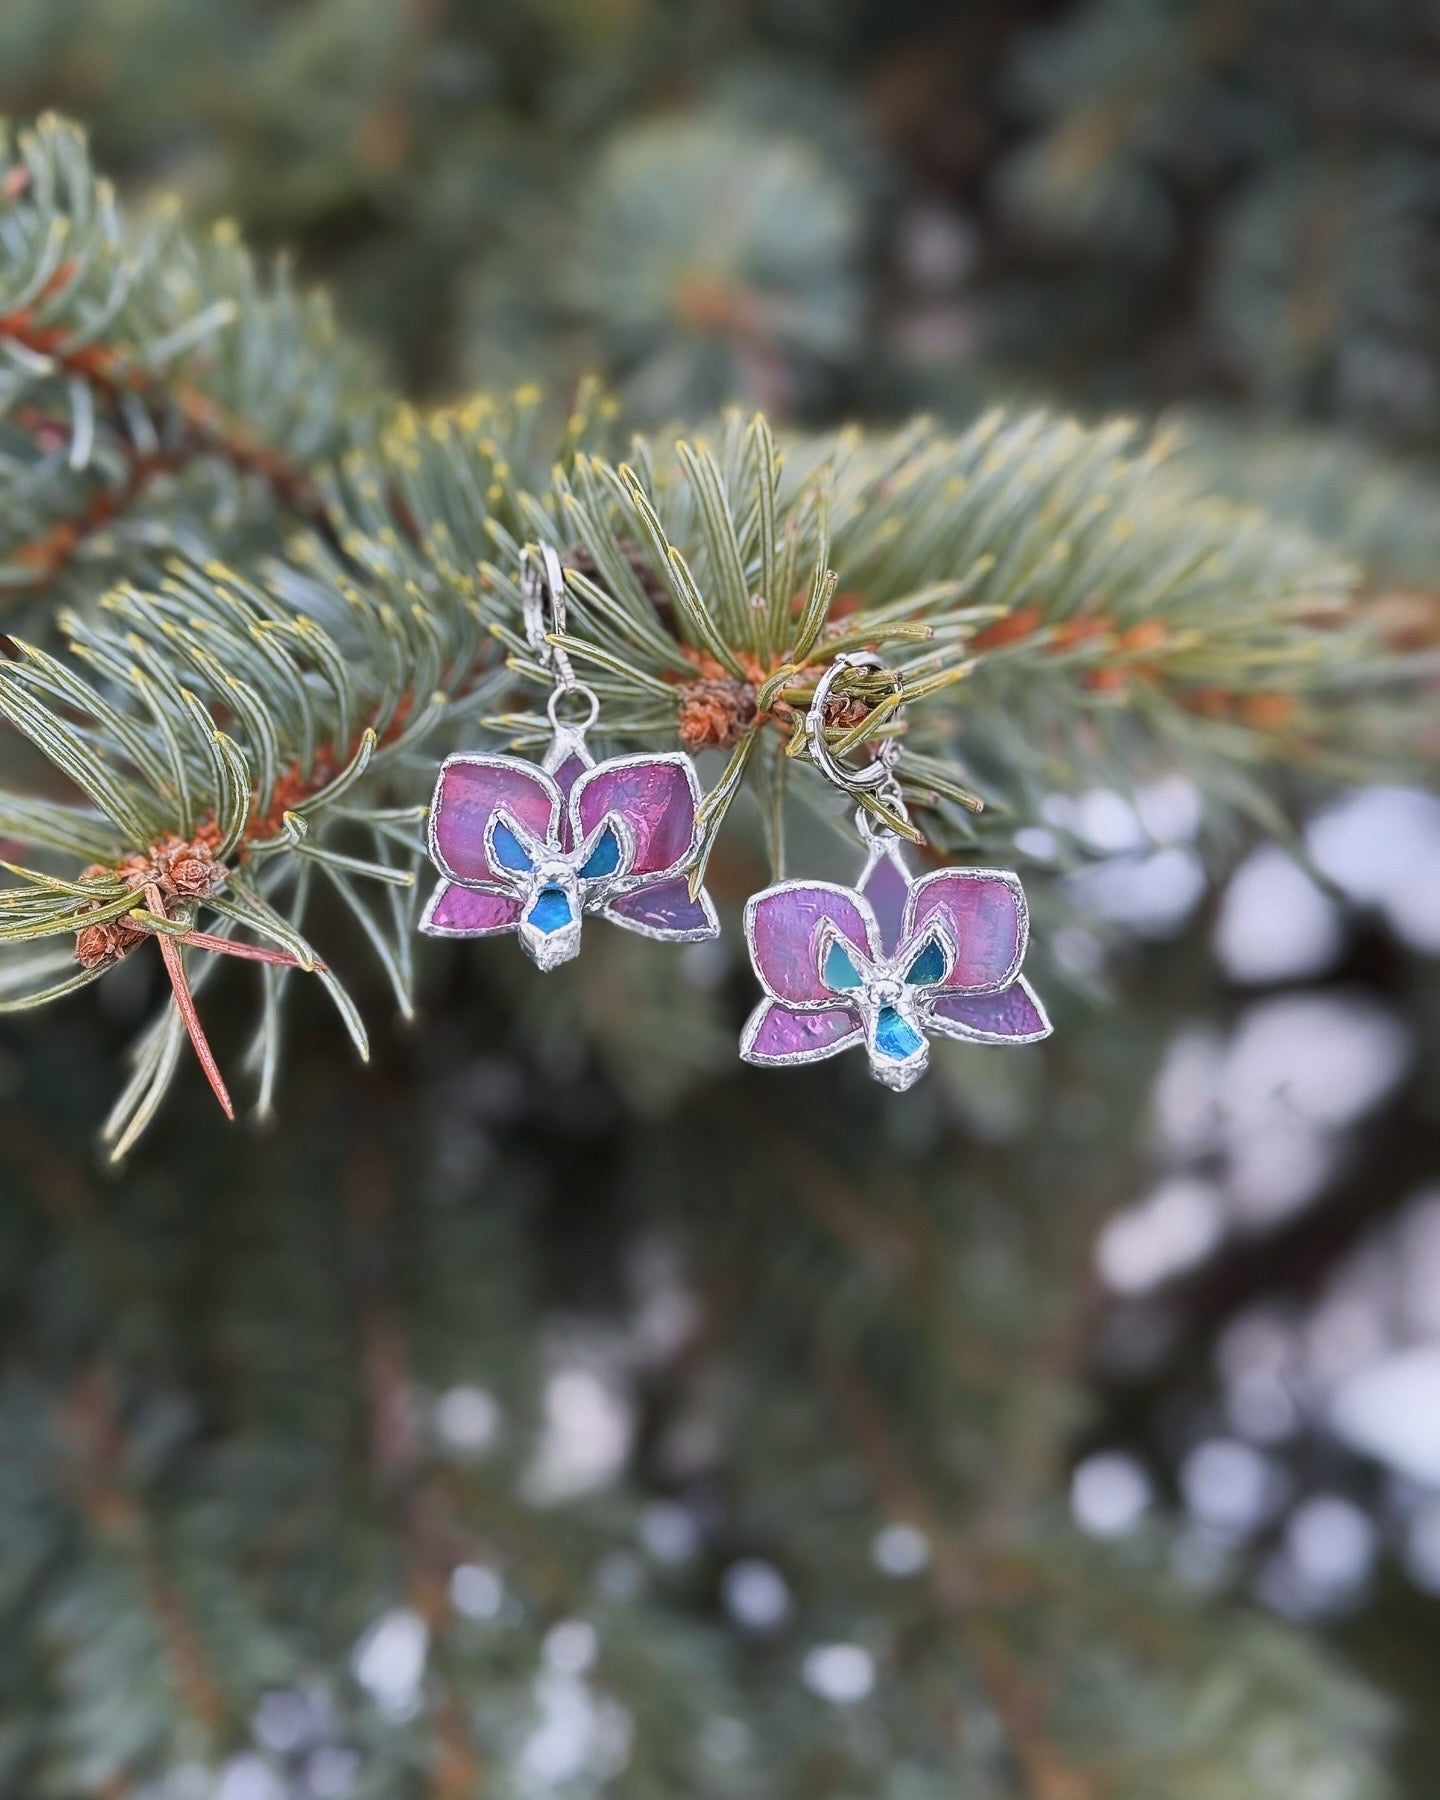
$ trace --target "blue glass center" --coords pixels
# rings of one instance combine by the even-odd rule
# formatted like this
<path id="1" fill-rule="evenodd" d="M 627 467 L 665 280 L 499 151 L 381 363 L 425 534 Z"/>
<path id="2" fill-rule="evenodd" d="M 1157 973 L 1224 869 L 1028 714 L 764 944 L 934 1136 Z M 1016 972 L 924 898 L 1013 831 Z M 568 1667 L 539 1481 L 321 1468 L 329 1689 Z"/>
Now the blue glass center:
<path id="1" fill-rule="evenodd" d="M 549 886 L 542 888 L 530 910 L 528 917 L 530 923 L 539 931 L 548 934 L 561 930 L 572 923 L 573 917 L 570 903 L 564 891 L 558 887 Z"/>
<path id="2" fill-rule="evenodd" d="M 491 833 L 492 851 L 496 861 L 505 869 L 520 872 L 528 871 L 531 867 L 531 859 L 513 830 L 501 819 L 497 819 Z"/>
<path id="3" fill-rule="evenodd" d="M 580 872 L 583 879 L 591 879 L 611 875 L 618 869 L 621 858 L 621 848 L 616 832 L 608 825 L 600 836 Z"/>
<path id="4" fill-rule="evenodd" d="M 901 1016 L 894 1007 L 881 1007 L 876 1026 L 875 1043 L 880 1054 L 895 1061 L 905 1060 L 922 1047 L 924 1040 Z"/>
<path id="5" fill-rule="evenodd" d="M 946 972 L 944 951 L 938 940 L 930 938 L 912 962 L 906 976 L 907 984 L 917 986 L 934 984 L 942 980 Z"/>
<path id="6" fill-rule="evenodd" d="M 825 956 L 822 973 L 822 978 L 827 986 L 835 990 L 855 989 L 862 985 L 861 978 L 851 957 L 838 940 L 833 940 Z"/>

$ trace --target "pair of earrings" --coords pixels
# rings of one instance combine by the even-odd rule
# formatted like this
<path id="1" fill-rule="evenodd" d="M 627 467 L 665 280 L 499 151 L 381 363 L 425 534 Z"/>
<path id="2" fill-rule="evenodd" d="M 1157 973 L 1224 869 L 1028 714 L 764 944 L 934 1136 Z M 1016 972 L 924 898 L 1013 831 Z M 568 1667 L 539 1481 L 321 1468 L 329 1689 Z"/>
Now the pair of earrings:
<path id="1" fill-rule="evenodd" d="M 584 916 L 597 913 L 621 927 L 664 942 L 694 942 L 718 936 L 719 922 L 707 892 L 690 893 L 689 876 L 699 852 L 700 785 L 692 759 L 682 752 L 620 756 L 596 763 L 584 741 L 600 710 L 594 691 L 576 681 L 568 655 L 550 639 L 566 630 L 564 573 L 553 547 L 543 545 L 523 552 L 521 570 L 527 641 L 555 684 L 547 705 L 552 740 L 539 765 L 511 755 L 463 752 L 448 757 L 440 769 L 429 824 L 429 849 L 442 877 L 422 916 L 421 931 L 443 937 L 482 937 L 513 931 L 538 967 L 548 971 L 578 954 Z M 900 1092 L 926 1070 L 932 1034 L 985 1043 L 1027 1043 L 1049 1035 L 1050 1022 L 1020 971 L 1028 940 L 1028 910 L 1019 877 L 1008 871 L 948 867 L 916 880 L 903 859 L 897 835 L 858 804 L 855 821 L 866 855 L 855 889 L 818 881 L 783 881 L 749 898 L 744 933 L 763 996 L 741 1033 L 740 1055 L 753 1065 L 780 1067 L 816 1062 L 863 1043 L 875 1078 Z M 818 684 L 804 723 L 811 757 L 826 777 L 850 796 L 872 793 L 903 818 L 896 738 L 882 739 L 871 762 L 856 771 L 839 762 L 825 738 L 823 711 L 842 671 L 885 667 L 878 656 L 864 651 L 837 656 Z"/>

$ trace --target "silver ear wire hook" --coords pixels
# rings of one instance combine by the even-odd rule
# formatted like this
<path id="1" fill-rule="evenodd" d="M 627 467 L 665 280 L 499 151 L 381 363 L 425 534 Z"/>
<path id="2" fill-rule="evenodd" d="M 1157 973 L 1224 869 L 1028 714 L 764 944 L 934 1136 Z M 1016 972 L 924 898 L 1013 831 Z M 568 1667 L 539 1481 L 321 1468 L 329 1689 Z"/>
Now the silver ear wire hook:
<path id="1" fill-rule="evenodd" d="M 901 817 L 907 816 L 896 769 L 902 749 L 897 737 L 880 738 L 871 761 L 858 769 L 851 769 L 840 761 L 825 738 L 824 709 L 839 676 L 847 670 L 887 671 L 891 676 L 897 693 L 902 692 L 903 678 L 898 670 L 889 670 L 881 657 L 874 652 L 864 650 L 838 654 L 818 682 L 805 717 L 804 730 L 812 759 L 820 770 L 839 790 L 853 796 L 873 794 Z M 862 804 L 857 810 L 857 823 L 863 835 L 872 841 L 875 824 Z"/>
<path id="2" fill-rule="evenodd" d="M 583 740 L 599 714 L 599 698 L 590 687 L 577 681 L 569 654 L 550 637 L 566 633 L 567 595 L 562 564 L 556 550 L 548 543 L 526 545 L 519 556 L 525 640 L 553 683 L 546 710 L 554 737 L 542 765 L 549 772 L 576 754 L 589 758 Z M 566 702 L 574 699 L 584 710 L 580 716 L 566 717 Z"/>
<path id="3" fill-rule="evenodd" d="M 551 635 L 563 635 L 566 629 L 567 599 L 563 567 L 553 545 L 544 543 L 524 546 L 520 559 L 523 614 L 527 642 L 537 658 L 552 676 L 558 690 L 568 692 L 577 686 L 570 658 L 562 648 L 549 641 Z"/>

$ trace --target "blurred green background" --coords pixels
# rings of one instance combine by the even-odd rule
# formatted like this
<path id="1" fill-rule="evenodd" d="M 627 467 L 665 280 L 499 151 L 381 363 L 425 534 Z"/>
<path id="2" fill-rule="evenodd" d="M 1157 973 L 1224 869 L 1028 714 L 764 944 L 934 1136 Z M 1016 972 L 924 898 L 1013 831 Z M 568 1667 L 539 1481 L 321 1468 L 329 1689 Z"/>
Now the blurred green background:
<path id="1" fill-rule="evenodd" d="M 44 1432 L 44 1383 L 105 1341 L 127 1373 L 74 1389 L 94 1464 L 77 1525 L 31 1491 L 5 1494 L 12 1605 L 50 1559 L 79 1571 L 40 1623 L 40 1668 L 0 1647 L 3 1792 L 227 1799 L 491 1792 L 469 1764 L 447 1778 L 445 1709 L 420 1709 L 427 1585 L 443 1564 L 461 1636 L 447 1680 L 504 1734 L 531 1677 L 520 1649 L 484 1638 L 513 1561 L 552 1684 L 515 1793 L 941 1795 L 930 1702 L 966 1682 L 898 1601 L 867 1592 L 941 1554 L 902 1504 L 864 1552 L 854 1471 L 811 1416 L 814 1373 L 792 1324 L 834 1310 L 836 1344 L 864 1341 L 961 1469 L 1004 1439 L 1022 1504 L 1144 1582 L 1160 1568 L 1187 1594 L 1235 1596 L 1349 1660 L 1378 1697 L 1395 1793 L 1430 1800 L 1440 1760 L 1440 801 L 1398 788 L 1327 801 L 1297 790 L 1295 846 L 1205 845 L 1183 772 L 1158 771 L 1149 789 L 1056 801 L 1053 843 L 1026 843 L 1057 1041 L 1013 1058 L 955 1051 L 898 1113 L 837 1064 L 782 1082 L 733 1065 L 747 972 L 709 945 L 659 971 L 626 939 L 542 988 L 503 946 L 437 951 L 421 1026 L 391 1036 L 363 1079 L 305 1005 L 279 1132 L 219 1140 L 195 1079 L 121 1181 L 97 1177 L 84 1142 L 147 988 L 130 967 L 88 1002 L 0 1032 L 7 1435 Z M 695 417 L 736 399 L 799 423 L 967 417 L 997 400 L 1172 417 L 1204 479 L 1308 524 L 1364 563 L 1366 590 L 1396 644 L 1440 646 L 1440 9 L 1424 0 L 667 0 L 3 0 L 0 112 L 65 111 L 91 128 L 97 160 L 139 206 L 172 193 L 323 283 L 402 389 L 424 401 L 533 380 L 558 393 L 598 371 L 638 423 Z M 180 1726 L 150 1690 L 154 1623 L 125 1632 L 147 1552 L 98 1562 L 76 1547 L 134 1481 L 216 1608 Z M 1087 1800 L 1144 1789 L 995 1773 L 979 1740 L 964 1752 L 975 1795 Z M 575 1691 L 593 1650 L 563 1597 L 579 1590 L 619 1661 L 629 1725 Z M 839 1718 L 896 1641 L 912 1646 L 884 1724 Z M 1361 1786 L 1302 1784 L 1261 1760 L 1245 1783 L 1182 1792 L 1344 1800 Z M 541 1443 L 522 1476 L 484 1462 L 502 1419 L 529 1417 Z M 717 856 L 714 886 L 731 909 L 764 875 L 756 845 Z M 933 1256 L 945 1273 L 917 1331 L 904 1283 Z M 1071 1708 L 1146 1706 L 1092 1669 Z M 35 1752 L 36 1720 L 74 1701 L 64 1754 Z M 562 1533 L 536 1497 L 547 1482 L 591 1509 Z M 284 1571 L 264 1606 L 224 1570 Z M 1045 884 L 1063 842 L 1086 867 Z M 925 1360 L 970 1370 L 958 1398 Z"/>

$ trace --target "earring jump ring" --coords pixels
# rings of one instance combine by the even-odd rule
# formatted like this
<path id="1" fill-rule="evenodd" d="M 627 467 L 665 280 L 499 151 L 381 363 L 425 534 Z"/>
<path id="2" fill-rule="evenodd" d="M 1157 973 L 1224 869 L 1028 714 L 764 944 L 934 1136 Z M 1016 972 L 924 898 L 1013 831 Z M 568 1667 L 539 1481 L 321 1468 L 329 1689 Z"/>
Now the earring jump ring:
<path id="1" fill-rule="evenodd" d="M 557 685 L 552 691 L 547 701 L 547 717 L 556 734 L 567 733 L 583 736 L 595 722 L 599 713 L 599 700 L 592 688 L 573 681 L 569 686 Z M 585 709 L 582 717 L 567 720 L 561 716 L 562 703 L 573 702 L 577 702 Z"/>

